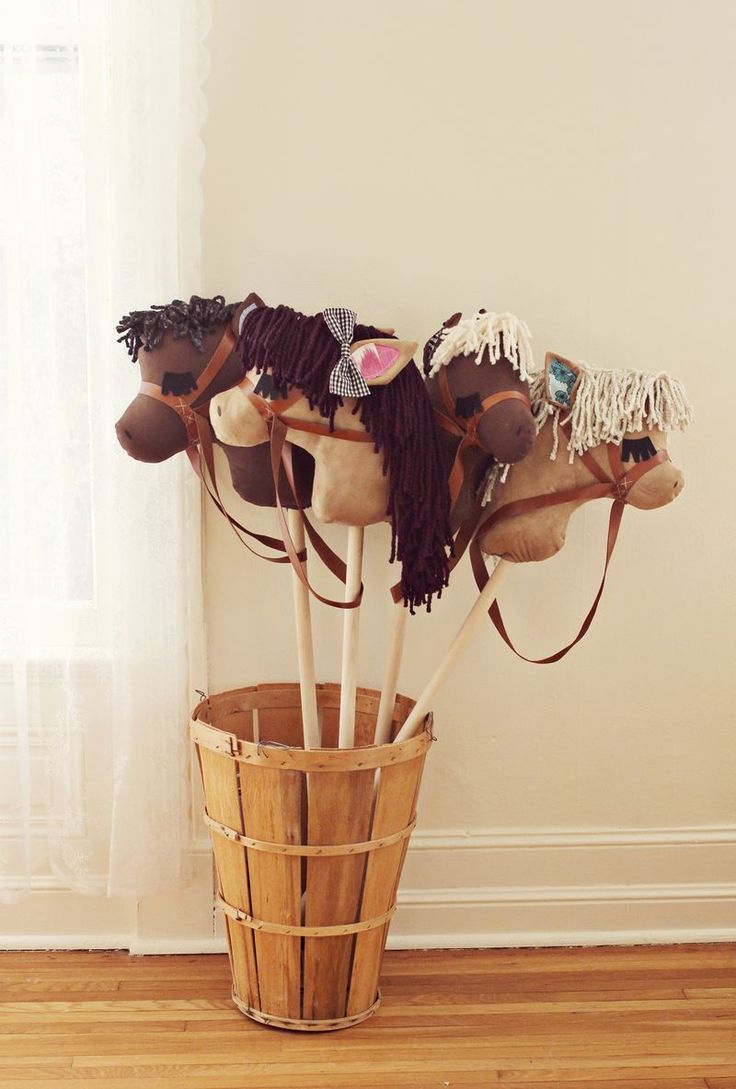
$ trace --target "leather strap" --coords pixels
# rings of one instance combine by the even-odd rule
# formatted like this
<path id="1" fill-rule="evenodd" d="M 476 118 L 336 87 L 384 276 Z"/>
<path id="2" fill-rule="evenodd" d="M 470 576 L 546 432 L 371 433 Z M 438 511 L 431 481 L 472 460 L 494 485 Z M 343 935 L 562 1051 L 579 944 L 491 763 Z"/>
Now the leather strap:
<path id="1" fill-rule="evenodd" d="M 609 565 L 618 535 L 625 504 L 623 500 L 618 499 L 613 502 L 610 513 L 607 537 L 605 562 L 602 578 L 592 605 L 574 639 L 559 651 L 541 659 L 531 659 L 520 653 L 514 645 L 506 629 L 497 600 L 493 602 L 488 611 L 494 625 L 504 641 L 517 656 L 533 664 L 550 664 L 561 660 L 586 634 L 594 618 L 603 593 Z M 476 537 L 471 546 L 470 555 L 472 568 L 479 590 L 483 589 L 489 578 L 483 557 Z"/>
<path id="2" fill-rule="evenodd" d="M 493 602 L 488 611 L 491 620 L 504 641 L 517 656 L 532 664 L 550 664 L 561 660 L 586 634 L 594 618 L 604 590 L 608 569 L 617 539 L 623 514 L 630 489 L 645 473 L 670 459 L 666 450 L 660 450 L 650 459 L 638 463 L 628 470 L 621 463 L 619 447 L 607 443 L 608 457 L 613 479 L 608 478 L 602 468 L 588 450 L 582 456 L 583 462 L 600 483 L 510 502 L 494 511 L 480 526 L 470 547 L 471 564 L 478 589 L 482 590 L 488 581 L 489 577 L 478 540 L 499 521 L 540 509 L 569 502 L 598 498 L 613 498 L 608 527 L 604 568 L 601 581 L 593 602 L 575 638 L 558 652 L 541 659 L 530 659 L 517 650 L 508 634 L 497 601 Z"/>
<path id="3" fill-rule="evenodd" d="M 139 388 L 139 393 L 150 397 L 164 404 L 178 414 L 185 425 L 190 444 L 198 442 L 198 436 L 195 418 L 194 402 L 202 399 L 208 387 L 216 378 L 235 347 L 236 338 L 229 321 L 224 332 L 206 366 L 196 382 L 195 389 L 185 395 L 163 394 L 160 385 L 146 381 L 142 381 Z"/>
<path id="4" fill-rule="evenodd" d="M 520 400 L 526 407 L 530 407 L 529 397 L 520 391 L 506 390 L 490 395 L 481 402 L 479 410 L 468 419 L 461 422 L 455 411 L 445 366 L 438 371 L 438 388 L 444 409 L 435 408 L 434 412 L 438 425 L 447 432 L 461 439 L 456 451 L 448 482 L 451 512 L 453 511 L 465 480 L 465 471 L 463 457 L 465 450 L 472 446 L 481 446 L 477 434 L 477 428 L 484 415 L 498 404 L 508 400 Z"/>
<path id="5" fill-rule="evenodd" d="M 361 604 L 364 589 L 362 581 L 356 597 L 348 601 L 340 601 L 327 598 L 316 591 L 309 581 L 302 560 L 296 550 L 279 494 L 279 477 L 280 467 L 283 463 L 295 503 L 303 518 L 305 530 L 315 550 L 327 567 L 343 585 L 347 585 L 347 569 L 345 564 L 324 541 L 311 524 L 300 503 L 294 478 L 290 448 L 285 454 L 288 423 L 275 413 L 267 417 L 270 434 L 271 465 L 275 491 L 276 509 L 285 548 L 293 569 L 302 583 L 317 600 L 328 606 L 341 609 L 356 608 Z"/>
<path id="6" fill-rule="evenodd" d="M 280 417 L 289 429 L 347 441 L 360 442 L 374 442 L 373 437 L 366 431 L 343 429 L 330 429 L 328 424 L 283 416 L 293 405 L 303 398 L 304 394 L 298 387 L 293 386 L 288 398 L 270 401 L 257 394 L 250 380 L 247 376 L 239 383 L 253 405 L 267 424 L 272 417 Z"/>
<path id="7" fill-rule="evenodd" d="M 197 413 L 196 420 L 198 431 L 198 442 L 188 447 L 186 452 L 195 472 L 205 487 L 213 503 L 228 522 L 239 541 L 254 555 L 269 562 L 282 564 L 290 562 L 284 542 L 276 538 L 249 530 L 233 517 L 226 508 L 219 492 L 216 475 L 211 424 L 207 417 Z M 272 557 L 255 550 L 240 534 L 245 535 L 265 546 L 284 555 Z M 300 560 L 306 560 L 306 550 L 298 553 Z"/>

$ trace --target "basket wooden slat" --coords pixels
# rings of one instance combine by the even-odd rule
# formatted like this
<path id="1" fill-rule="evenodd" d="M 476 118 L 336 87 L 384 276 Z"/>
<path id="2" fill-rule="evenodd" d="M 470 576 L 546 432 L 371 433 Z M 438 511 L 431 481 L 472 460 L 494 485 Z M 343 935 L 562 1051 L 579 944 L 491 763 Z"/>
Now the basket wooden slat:
<path id="1" fill-rule="evenodd" d="M 424 759 L 420 758 L 381 770 L 372 834 L 376 838 L 392 833 L 405 825 L 415 811 L 415 804 Z M 404 859 L 408 838 L 367 859 L 364 893 L 361 906 L 361 918 L 370 918 L 378 915 L 394 903 Z M 365 1008 L 372 1000 L 377 988 L 382 954 L 388 932 L 387 926 L 380 930 L 370 931 L 356 936 L 352 978 L 346 1014 L 351 1015 Z"/>
<path id="2" fill-rule="evenodd" d="M 240 786 L 246 814 L 246 828 L 254 838 L 292 844 L 302 842 L 302 812 L 301 793 L 303 776 L 298 772 L 240 764 Z M 301 858 L 246 849 L 253 915 L 270 922 L 301 925 Z M 301 946 L 299 938 L 267 933 L 255 933 L 255 948 L 258 967 L 261 1008 L 278 1016 L 297 1018 L 301 1016 Z"/>
<path id="3" fill-rule="evenodd" d="M 208 810 L 212 817 L 240 832 L 244 827 L 237 781 L 237 766 L 233 760 L 202 748 L 199 752 L 200 766 Z M 213 836 L 213 846 L 220 893 L 224 899 L 247 912 L 251 911 L 246 855 L 239 845 L 218 836 Z M 259 1007 L 260 1001 L 253 934 L 233 926 L 229 918 L 226 922 L 232 972 L 236 987 L 251 1003 Z"/>
<path id="4" fill-rule="evenodd" d="M 300 692 L 297 683 L 249 686 L 209 698 L 195 708 L 192 726 L 205 792 L 206 820 L 212 834 L 219 887 L 218 903 L 225 914 L 233 980 L 233 1001 L 247 1016 L 267 1024 L 298 1031 L 326 1031 L 356 1024 L 374 1012 L 380 1001 L 378 978 L 404 858 L 415 819 L 419 784 L 432 735 L 426 730 L 401 744 L 372 745 L 380 693 L 358 688 L 356 703 L 356 747 L 336 750 L 340 691 L 338 685 L 317 685 L 323 748 L 305 751 L 302 747 Z M 395 736 L 414 705 L 412 701 L 397 695 L 391 736 Z"/>
<path id="5" fill-rule="evenodd" d="M 331 775 L 321 782 L 319 776 L 310 775 L 307 843 L 313 844 L 364 842 L 369 836 L 374 774 L 372 769 Z M 352 857 L 307 858 L 307 879 L 306 925 L 326 925 L 352 922 L 358 919 L 366 858 L 360 855 Z M 305 942 L 305 964 L 304 1017 L 310 1019 L 345 1017 L 350 968 L 354 938 L 349 936 L 328 943 L 319 938 L 308 938 Z"/>

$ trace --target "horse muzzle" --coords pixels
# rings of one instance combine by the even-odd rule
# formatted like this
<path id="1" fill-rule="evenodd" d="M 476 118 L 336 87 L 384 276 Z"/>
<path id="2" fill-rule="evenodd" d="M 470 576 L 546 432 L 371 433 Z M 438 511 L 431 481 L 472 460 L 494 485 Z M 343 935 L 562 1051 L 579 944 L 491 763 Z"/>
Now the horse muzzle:
<path id="1" fill-rule="evenodd" d="M 127 454 L 136 460 L 148 463 L 159 463 L 186 449 L 190 444 L 190 437 L 182 417 L 166 405 L 140 393 L 131 403 L 115 425 L 118 440 Z"/>

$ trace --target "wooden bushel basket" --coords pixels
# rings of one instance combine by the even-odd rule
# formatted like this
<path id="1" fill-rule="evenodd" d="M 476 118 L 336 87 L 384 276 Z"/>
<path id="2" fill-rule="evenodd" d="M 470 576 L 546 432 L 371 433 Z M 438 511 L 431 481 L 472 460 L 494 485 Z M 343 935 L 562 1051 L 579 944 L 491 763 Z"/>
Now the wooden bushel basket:
<path id="1" fill-rule="evenodd" d="M 211 830 L 219 887 L 218 904 L 225 913 L 235 1004 L 246 1015 L 265 1024 L 293 1030 L 324 1031 L 353 1026 L 372 1014 L 380 1004 L 379 974 L 405 854 L 416 819 L 416 805 L 426 753 L 432 741 L 429 717 L 419 735 L 397 744 L 372 745 L 380 693 L 363 687 L 357 690 L 355 748 L 337 749 L 340 685 L 317 685 L 323 748 L 303 749 L 299 684 L 263 684 L 208 697 L 194 709 L 191 733 L 197 749 L 205 794 L 205 820 Z M 393 739 L 415 702 L 397 695 L 390 732 Z"/>

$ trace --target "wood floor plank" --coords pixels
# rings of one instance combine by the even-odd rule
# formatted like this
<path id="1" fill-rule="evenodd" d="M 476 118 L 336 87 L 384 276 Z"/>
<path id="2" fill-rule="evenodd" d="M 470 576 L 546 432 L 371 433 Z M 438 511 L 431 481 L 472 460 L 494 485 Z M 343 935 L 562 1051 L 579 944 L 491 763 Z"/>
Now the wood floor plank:
<path id="1" fill-rule="evenodd" d="M 229 967 L 223 955 L 140 958 L 117 952 L 0 954 L 0 1089 L 22 1084 L 24 1089 L 63 1089 L 103 1080 L 120 1089 L 363 1089 L 514 1089 L 736 1089 L 736 945 L 702 945 L 576 949 L 396 951 L 387 953 L 381 984 L 384 1002 L 374 1017 L 351 1029 L 322 1035 L 271 1030 L 243 1017 L 231 1004 Z"/>

